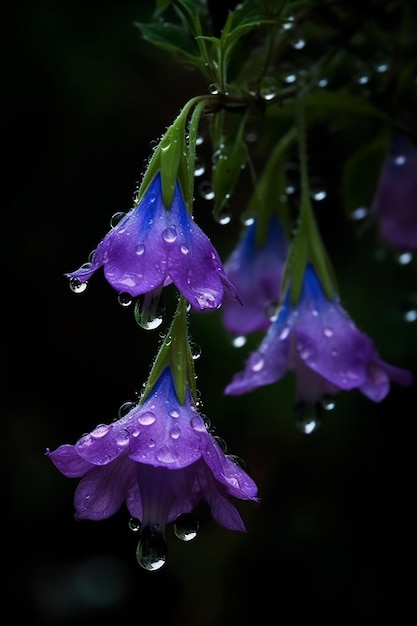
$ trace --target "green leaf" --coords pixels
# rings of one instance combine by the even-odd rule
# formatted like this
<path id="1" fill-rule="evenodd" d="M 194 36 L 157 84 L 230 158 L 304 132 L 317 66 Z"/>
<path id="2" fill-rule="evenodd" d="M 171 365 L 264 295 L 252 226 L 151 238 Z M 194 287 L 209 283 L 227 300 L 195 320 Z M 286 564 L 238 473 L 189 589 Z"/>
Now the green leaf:
<path id="1" fill-rule="evenodd" d="M 167 51 L 172 52 L 185 59 L 193 65 L 199 66 L 201 62 L 198 47 L 194 40 L 185 33 L 184 29 L 176 25 L 165 22 L 155 24 L 151 23 L 140 23 L 136 22 L 135 25 L 141 32 L 144 39 L 150 43 L 158 47 Z"/>

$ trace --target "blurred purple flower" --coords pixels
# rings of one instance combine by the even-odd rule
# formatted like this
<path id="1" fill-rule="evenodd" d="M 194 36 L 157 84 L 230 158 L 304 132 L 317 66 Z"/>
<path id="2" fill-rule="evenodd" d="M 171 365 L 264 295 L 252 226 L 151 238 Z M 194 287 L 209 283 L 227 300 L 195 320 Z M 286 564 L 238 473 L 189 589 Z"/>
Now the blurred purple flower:
<path id="1" fill-rule="evenodd" d="M 412 385 L 413 377 L 409 371 L 391 366 L 380 359 L 370 338 L 358 330 L 336 296 L 331 300 L 327 299 L 313 267 L 307 265 L 301 297 L 295 306 L 291 306 L 289 289 L 277 318 L 271 325 L 258 349 L 250 355 L 243 372 L 237 373 L 224 392 L 229 395 L 240 395 L 250 392 L 259 387 L 279 381 L 290 369 L 296 372 L 298 399 L 303 403 L 314 406 L 324 396 L 335 394 L 340 391 L 356 388 L 373 401 L 379 402 L 388 394 L 391 381 L 404 385 Z"/>
<path id="2" fill-rule="evenodd" d="M 268 329 L 271 321 L 267 306 L 276 306 L 280 296 L 281 278 L 288 251 L 288 242 L 277 216 L 271 216 L 264 241 L 260 246 L 257 241 L 258 231 L 258 221 L 256 220 L 247 228 L 238 244 L 225 264 L 226 275 L 236 287 L 242 297 L 243 305 L 231 300 L 225 301 L 222 310 L 224 327 L 231 333 L 235 335 L 245 335 L 249 333 Z"/>
<path id="3" fill-rule="evenodd" d="M 192 306 L 198 310 L 217 309 L 222 305 L 225 290 L 231 298 L 241 300 L 235 289 L 226 276 L 220 257 L 208 238 L 196 224 L 186 208 L 178 183 L 175 188 L 172 205 L 168 210 L 163 203 L 160 174 L 157 174 L 149 186 L 139 204 L 129 211 L 104 238 L 93 253 L 91 263 L 84 264 L 76 271 L 65 274 L 72 279 L 85 284 L 99 267 L 103 266 L 105 277 L 112 287 L 121 293 L 127 293 L 133 297 L 156 290 L 173 283 Z"/>
<path id="4" fill-rule="evenodd" d="M 228 529 L 244 532 L 245 526 L 236 508 L 229 500 L 230 496 L 245 500 L 258 501 L 256 484 L 236 462 L 236 457 L 226 455 L 210 432 L 193 404 L 189 390 L 183 406 L 177 398 L 170 368 L 165 368 L 146 400 L 132 408 L 125 416 L 108 425 L 99 425 L 89 434 L 85 435 L 74 445 L 64 445 L 46 453 L 58 469 L 67 477 L 82 477 L 74 496 L 76 519 L 102 520 L 116 513 L 125 502 L 132 517 L 140 521 L 140 536 L 138 548 L 138 560 L 145 569 L 156 569 L 165 563 L 165 529 L 167 524 L 192 511 L 202 499 L 206 501 L 216 522 Z"/>
<path id="5" fill-rule="evenodd" d="M 379 178 L 376 191 L 370 211 L 376 216 L 381 240 L 403 251 L 413 251 L 417 249 L 417 146 L 409 139 L 402 135 L 396 134 L 393 138 L 389 154 L 385 160 Z"/>

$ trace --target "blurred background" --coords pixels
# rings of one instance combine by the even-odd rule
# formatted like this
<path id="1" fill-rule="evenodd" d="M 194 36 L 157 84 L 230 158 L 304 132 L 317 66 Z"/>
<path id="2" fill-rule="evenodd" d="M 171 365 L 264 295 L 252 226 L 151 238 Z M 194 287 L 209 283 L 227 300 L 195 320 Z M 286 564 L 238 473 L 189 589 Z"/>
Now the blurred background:
<path id="1" fill-rule="evenodd" d="M 393 386 L 389 396 L 378 406 L 356 392 L 337 395 L 335 408 L 310 437 L 296 430 L 293 411 L 294 381 L 290 375 L 279 383 L 239 398 L 223 397 L 223 390 L 258 339 L 236 350 L 221 325 L 220 313 L 191 316 L 190 331 L 203 352 L 196 366 L 204 410 L 228 445 L 228 451 L 243 458 L 259 487 L 262 504 L 236 503 L 249 530 L 245 535 L 218 528 L 203 510 L 199 536 L 191 543 L 180 543 L 169 530 L 168 563 L 160 572 L 141 570 L 135 559 L 136 538 L 129 530 L 126 509 L 104 522 L 74 521 L 73 496 L 77 481 L 64 478 L 45 457 L 45 449 L 73 442 L 100 422 L 111 422 L 123 402 L 132 400 L 147 376 L 159 340 L 158 331 L 148 332 L 137 327 L 131 310 L 120 306 L 113 291 L 98 274 L 82 296 L 72 293 L 63 274 L 79 267 L 108 230 L 111 215 L 128 209 L 153 145 L 187 99 L 208 89 L 197 74 L 184 70 L 172 58 L 143 41 L 132 22 L 150 20 L 155 3 L 148 1 L 81 2 L 36 0 L 14 4 L 6 24 L 5 77 L 3 235 L 4 260 L 2 404 L 3 422 L 3 534 L 6 557 L 3 610 L 42 625 L 137 623 L 146 618 L 156 624 L 190 626 L 335 623 L 361 619 L 373 624 L 382 619 L 404 625 L 416 623 L 415 529 L 416 429 L 417 389 Z M 383 360 L 417 373 L 416 322 L 406 322 L 403 315 L 416 288 L 416 265 L 400 266 L 390 257 L 380 259 L 374 253 L 372 235 L 361 236 L 341 212 L 338 179 L 344 156 L 332 140 L 324 150 L 320 137 L 315 167 L 324 178 L 328 196 L 319 206 L 325 240 L 337 270 L 343 303 L 360 328 L 372 337 Z M 241 226 L 237 220 L 223 227 L 212 219 L 210 202 L 196 194 L 195 216 L 225 258 L 234 246 Z M 212 3 L 214 18 L 220 22 L 226 7 Z M 246 198 L 236 195 L 236 206 Z"/>

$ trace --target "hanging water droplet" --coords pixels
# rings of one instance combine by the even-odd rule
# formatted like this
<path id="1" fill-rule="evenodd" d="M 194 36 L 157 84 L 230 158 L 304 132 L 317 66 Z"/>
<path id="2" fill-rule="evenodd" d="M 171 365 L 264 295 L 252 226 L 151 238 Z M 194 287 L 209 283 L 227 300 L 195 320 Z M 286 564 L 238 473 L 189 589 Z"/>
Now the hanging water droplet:
<path id="1" fill-rule="evenodd" d="M 126 214 L 125 212 L 117 212 L 111 216 L 110 221 L 110 227 L 114 229 Z"/>
<path id="2" fill-rule="evenodd" d="M 272 100 L 277 96 L 278 90 L 277 82 L 275 78 L 270 76 L 266 76 L 262 78 L 260 83 L 259 90 L 260 95 L 264 100 L 268 101 Z"/>
<path id="3" fill-rule="evenodd" d="M 186 513 L 179 516 L 175 521 L 173 525 L 174 532 L 177 538 L 183 541 L 189 541 L 194 539 L 197 535 L 199 527 L 199 522 L 194 517 L 194 516 L 188 513 Z"/>
<path id="4" fill-rule="evenodd" d="M 232 343 L 233 347 L 238 348 L 239 348 L 243 347 L 246 343 L 247 341 L 247 337 L 243 335 L 239 335 L 241 336 L 237 336 L 232 339 Z"/>
<path id="5" fill-rule="evenodd" d="M 265 304 L 264 311 L 266 316 L 269 320 L 274 321 L 277 319 L 279 305 L 279 301 L 277 300 L 271 300 Z"/>
<path id="6" fill-rule="evenodd" d="M 314 432 L 320 424 L 319 409 L 318 405 L 314 405 L 300 401 L 296 404 L 295 411 L 295 416 L 296 424 L 300 431 L 306 434 L 310 434 Z"/>
<path id="7" fill-rule="evenodd" d="M 320 400 L 320 404 L 321 408 L 325 411 L 333 411 L 336 405 L 335 399 L 332 396 L 328 395 L 324 395 Z"/>
<path id="8" fill-rule="evenodd" d="M 403 312 L 403 319 L 409 323 L 417 321 L 417 292 L 410 295 L 410 296 L 404 304 L 402 308 Z"/>
<path id="9" fill-rule="evenodd" d="M 297 80 L 297 74 L 293 72 L 287 73 L 289 74 L 284 75 L 283 79 L 286 84 L 292 84 L 296 82 Z"/>
<path id="10" fill-rule="evenodd" d="M 396 260 L 398 264 L 403 266 L 411 263 L 413 259 L 413 255 L 412 252 L 408 251 L 403 251 L 397 255 Z"/>
<path id="11" fill-rule="evenodd" d="M 375 67 L 375 71 L 378 73 L 382 73 L 386 72 L 389 68 L 389 67 L 388 63 L 384 62 L 379 62 L 381 63 L 377 63 Z"/>
<path id="12" fill-rule="evenodd" d="M 125 416 L 135 407 L 136 407 L 136 403 L 132 402 L 124 402 L 120 407 L 118 411 L 118 415 L 119 419 L 124 417 Z"/>
<path id="13" fill-rule="evenodd" d="M 203 163 L 198 159 L 196 159 L 194 167 L 194 176 L 198 177 L 201 176 L 205 173 L 205 167 Z"/>
<path id="14" fill-rule="evenodd" d="M 290 30 L 292 27 L 293 29 L 294 23 L 295 21 L 294 16 L 289 16 L 285 19 L 287 20 L 282 24 L 282 28 L 285 30 Z"/>
<path id="15" fill-rule="evenodd" d="M 132 304 L 133 300 L 132 296 L 128 293 L 127 292 L 123 292 L 123 293 L 118 294 L 117 298 L 119 303 L 122 307 L 128 307 Z"/>
<path id="16" fill-rule="evenodd" d="M 198 146 L 202 145 L 204 143 L 204 139 L 203 135 L 199 134 L 199 136 L 198 134 L 195 141 L 195 145 Z"/>
<path id="17" fill-rule="evenodd" d="M 214 190 L 213 190 L 211 182 L 207 181 L 202 181 L 200 184 L 198 189 L 200 196 L 206 200 L 213 200 L 215 196 Z"/>
<path id="18" fill-rule="evenodd" d="M 147 526 L 141 532 L 140 538 L 137 546 L 136 555 L 137 561 L 145 570 L 152 571 L 158 570 L 165 565 L 167 557 L 167 548 L 165 539 L 163 538 L 161 534 L 152 532 Z"/>
<path id="19" fill-rule="evenodd" d="M 133 517 L 129 519 L 128 525 L 130 530 L 135 533 L 139 532 L 141 528 L 141 523 L 139 519 Z"/>
<path id="20" fill-rule="evenodd" d="M 134 316 L 137 323 L 145 330 L 152 330 L 157 328 L 162 324 L 165 311 L 165 305 L 161 295 L 163 290 L 158 288 L 137 298 L 134 308 Z"/>
<path id="21" fill-rule="evenodd" d="M 297 50 L 300 50 L 304 48 L 306 44 L 305 40 L 301 38 L 297 38 L 292 41 L 291 44 L 292 47 Z"/>
<path id="22" fill-rule="evenodd" d="M 227 451 L 227 445 L 224 439 L 219 436 L 216 435 L 212 437 L 217 443 L 223 452 L 224 453 L 228 452 Z"/>
<path id="23" fill-rule="evenodd" d="M 219 214 L 215 216 L 216 221 L 221 225 L 226 225 L 230 223 L 232 218 L 231 213 L 227 211 L 223 211 Z"/>
<path id="24" fill-rule="evenodd" d="M 192 343 L 190 346 L 190 350 L 193 360 L 197 360 L 201 357 L 202 351 L 201 347 L 195 343 Z"/>
<path id="25" fill-rule="evenodd" d="M 247 472 L 248 470 L 247 464 L 245 462 L 242 458 L 236 455 L 229 455 L 231 454 L 225 456 L 230 460 L 236 465 L 242 469 Z"/>
<path id="26" fill-rule="evenodd" d="M 313 200 L 317 201 L 321 201 L 325 199 L 327 195 L 327 193 L 325 189 L 318 189 L 320 190 L 312 191 L 311 195 Z"/>
<path id="27" fill-rule="evenodd" d="M 407 160 L 407 156 L 401 154 L 399 155 L 394 156 L 392 160 L 393 160 L 394 165 L 399 166 L 401 166 L 405 164 Z"/>
<path id="28" fill-rule="evenodd" d="M 242 216 L 241 218 L 241 222 L 242 222 L 244 226 L 251 226 L 255 221 L 255 217 L 251 216 Z"/>
<path id="29" fill-rule="evenodd" d="M 219 88 L 217 84 L 213 83 L 209 85 L 209 90 L 210 94 L 214 95 L 218 95 L 219 93 Z"/>
<path id="30" fill-rule="evenodd" d="M 73 278 L 75 277 L 69 279 L 69 286 L 72 292 L 79 294 L 83 293 L 87 290 L 88 282 L 86 281 L 82 281 L 77 278 Z"/>
<path id="31" fill-rule="evenodd" d="M 368 83 L 370 79 L 369 75 L 365 74 L 361 74 L 356 78 L 356 82 L 360 85 L 364 85 Z"/>
<path id="32" fill-rule="evenodd" d="M 364 219 L 368 216 L 368 210 L 367 208 L 362 206 L 363 207 L 359 207 L 352 212 L 350 216 L 353 221 L 360 221 Z"/>

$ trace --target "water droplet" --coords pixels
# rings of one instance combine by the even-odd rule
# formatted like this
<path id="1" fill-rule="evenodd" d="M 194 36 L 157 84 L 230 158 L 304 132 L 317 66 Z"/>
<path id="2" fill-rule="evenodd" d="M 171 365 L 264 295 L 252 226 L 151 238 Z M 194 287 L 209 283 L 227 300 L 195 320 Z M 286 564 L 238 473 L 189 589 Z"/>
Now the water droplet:
<path id="1" fill-rule="evenodd" d="M 123 446 L 123 447 L 128 445 L 130 439 L 129 432 L 127 429 L 121 429 L 123 430 L 119 430 L 116 434 L 116 440 L 119 446 Z"/>
<path id="2" fill-rule="evenodd" d="M 219 88 L 217 84 L 213 83 L 209 85 L 209 90 L 210 94 L 215 95 L 217 95 L 219 92 Z"/>
<path id="3" fill-rule="evenodd" d="M 327 337 L 332 337 L 334 333 L 333 329 L 329 328 L 325 328 L 323 331 L 323 334 Z"/>
<path id="4" fill-rule="evenodd" d="M 145 245 L 142 243 L 141 243 L 137 245 L 135 250 L 136 254 L 136 255 L 140 256 L 144 254 L 145 250 Z"/>
<path id="5" fill-rule="evenodd" d="M 333 397 L 329 395 L 326 395 L 321 398 L 320 403 L 321 408 L 325 411 L 331 411 L 335 409 L 336 403 Z"/>
<path id="6" fill-rule="evenodd" d="M 165 311 L 165 305 L 163 299 L 161 298 L 162 288 L 158 288 L 150 292 L 144 294 L 136 299 L 134 310 L 134 316 L 137 323 L 145 330 L 153 330 L 157 328 L 162 324 Z"/>
<path id="7" fill-rule="evenodd" d="M 180 247 L 180 250 L 182 254 L 187 255 L 189 252 L 189 248 L 184 244 L 183 243 Z"/>
<path id="8" fill-rule="evenodd" d="M 399 265 L 407 265 L 411 263 L 413 259 L 413 255 L 412 252 L 407 251 L 403 251 L 397 255 L 396 260 Z"/>
<path id="9" fill-rule="evenodd" d="M 88 281 L 82 281 L 77 278 L 70 278 L 69 281 L 69 286 L 72 292 L 79 294 L 84 293 L 86 290 L 88 285 Z"/>
<path id="10" fill-rule="evenodd" d="M 417 293 L 412 293 L 407 299 L 407 300 L 402 307 L 403 315 L 403 319 L 407 322 L 411 323 L 417 320 Z"/>
<path id="11" fill-rule="evenodd" d="M 264 309 L 266 317 L 272 321 L 275 321 L 277 318 L 279 305 L 279 301 L 277 300 L 273 300 L 271 301 L 270 301 L 266 304 Z"/>
<path id="12" fill-rule="evenodd" d="M 163 240 L 168 243 L 174 243 L 177 238 L 177 233 L 175 228 L 174 227 L 170 227 L 168 228 L 167 228 L 163 231 L 162 236 Z"/>
<path id="13" fill-rule="evenodd" d="M 293 72 L 290 72 L 283 77 L 284 82 L 288 84 L 292 84 L 296 82 L 297 80 L 297 74 Z"/>
<path id="14" fill-rule="evenodd" d="M 162 463 L 169 464 L 175 462 L 177 459 L 177 455 L 176 455 L 171 451 L 169 447 L 164 445 L 160 448 L 156 454 L 156 459 Z"/>
<path id="15" fill-rule="evenodd" d="M 197 432 L 206 432 L 206 427 L 204 421 L 200 416 L 197 416 L 192 418 L 191 423 L 192 428 Z"/>
<path id="16" fill-rule="evenodd" d="M 393 163 L 397 166 L 401 166 L 405 164 L 407 160 L 407 157 L 404 155 L 399 154 L 401 155 L 395 155 L 397 156 L 393 157 Z"/>
<path id="17" fill-rule="evenodd" d="M 291 43 L 291 45 L 294 49 L 299 50 L 303 49 L 305 47 L 306 43 L 304 39 L 299 38 L 294 40 Z"/>
<path id="18" fill-rule="evenodd" d="M 231 213 L 227 211 L 223 211 L 219 214 L 215 216 L 216 221 L 221 225 L 226 225 L 230 223 L 232 218 Z"/>
<path id="19" fill-rule="evenodd" d="M 146 411 L 146 412 L 139 414 L 137 419 L 140 424 L 143 425 L 150 425 L 156 422 L 156 414 L 151 411 Z"/>
<path id="20" fill-rule="evenodd" d="M 198 189 L 201 196 L 203 198 L 206 200 L 213 200 L 215 196 L 214 191 L 212 187 L 212 184 L 208 181 L 202 181 L 200 184 Z"/>
<path id="21" fill-rule="evenodd" d="M 198 345 L 194 343 L 193 342 L 190 346 L 191 355 L 193 359 L 193 360 L 197 360 L 201 357 L 202 351 L 201 347 Z"/>
<path id="22" fill-rule="evenodd" d="M 213 438 L 219 446 L 223 452 L 224 453 L 228 452 L 227 451 L 227 445 L 224 439 L 219 436 L 215 435 Z"/>
<path id="23" fill-rule="evenodd" d="M 132 296 L 128 293 L 124 292 L 119 294 L 117 298 L 119 303 L 122 307 L 128 307 L 132 304 L 133 300 Z"/>
<path id="24" fill-rule="evenodd" d="M 350 216 L 352 220 L 356 221 L 360 221 L 364 219 L 368 216 L 368 209 L 365 207 L 359 207 L 353 211 Z"/>
<path id="25" fill-rule="evenodd" d="M 368 83 L 370 79 L 369 75 L 365 74 L 361 74 L 356 78 L 356 82 L 360 85 L 364 85 Z"/>
<path id="26" fill-rule="evenodd" d="M 260 95 L 264 100 L 268 101 L 273 100 L 277 96 L 278 90 L 277 82 L 275 78 L 270 76 L 266 76 L 260 81 L 259 91 Z"/>
<path id="27" fill-rule="evenodd" d="M 204 138 L 200 133 L 196 138 L 196 140 L 195 145 L 198 146 L 202 145 L 204 142 Z"/>
<path id="28" fill-rule="evenodd" d="M 172 418 L 176 418 L 180 417 L 180 414 L 178 410 L 174 409 L 170 411 L 169 410 L 169 414 Z"/>
<path id="29" fill-rule="evenodd" d="M 285 326 L 282 330 L 279 335 L 279 339 L 283 341 L 284 340 L 289 336 L 290 332 L 290 326 Z"/>
<path id="30" fill-rule="evenodd" d="M 115 228 L 126 214 L 125 212 L 117 212 L 111 216 L 110 221 L 110 226 L 111 228 Z"/>
<path id="31" fill-rule="evenodd" d="M 240 457 L 236 455 L 230 455 L 230 454 L 226 457 L 230 460 L 236 465 L 242 469 L 246 472 L 248 471 L 247 465 L 244 460 Z"/>
<path id="32" fill-rule="evenodd" d="M 255 218 L 252 216 L 245 216 L 247 217 L 242 217 L 242 219 L 241 220 L 244 226 L 250 226 L 255 223 Z"/>
<path id="33" fill-rule="evenodd" d="M 320 424 L 319 413 L 318 406 L 309 403 L 305 403 L 300 401 L 296 405 L 295 410 L 295 414 L 296 424 L 300 431 L 306 434 L 310 434 L 314 432 Z"/>
<path id="34" fill-rule="evenodd" d="M 170 435 L 172 439 L 176 440 L 179 438 L 181 434 L 181 430 L 178 426 L 174 426 L 170 431 Z"/>
<path id="35" fill-rule="evenodd" d="M 141 528 L 141 523 L 139 519 L 131 517 L 128 523 L 128 525 L 130 530 L 135 533 L 139 532 Z"/>
<path id="36" fill-rule="evenodd" d="M 285 30 L 290 30 L 294 25 L 294 16 L 288 16 L 286 20 L 282 25 L 282 28 Z"/>
<path id="37" fill-rule="evenodd" d="M 252 371 L 257 372 L 261 371 L 264 366 L 264 359 L 262 356 L 258 356 L 258 358 L 252 363 L 251 367 Z"/>
<path id="38" fill-rule="evenodd" d="M 326 78 L 322 78 L 318 80 L 317 85 L 318 87 L 323 88 L 327 87 L 328 83 L 328 79 Z"/>
<path id="39" fill-rule="evenodd" d="M 166 542 L 160 533 L 152 532 L 150 528 L 146 527 L 141 532 L 136 552 L 136 557 L 138 562 L 145 570 L 152 571 L 158 570 L 166 563 L 167 555 L 167 549 Z"/>
<path id="40" fill-rule="evenodd" d="M 311 195 L 313 200 L 317 201 L 321 201 L 325 199 L 327 195 L 327 194 L 326 190 L 322 189 L 315 191 L 313 191 Z"/>
<path id="41" fill-rule="evenodd" d="M 198 532 L 199 526 L 198 520 L 195 519 L 194 516 L 188 513 L 186 513 L 179 516 L 174 522 L 173 526 L 174 532 L 177 538 L 183 541 L 188 541 L 192 540 L 196 537 Z"/>
<path id="42" fill-rule="evenodd" d="M 91 436 L 95 439 L 99 439 L 106 435 L 112 427 L 111 425 L 104 424 L 100 424 L 91 432 Z"/>
<path id="43" fill-rule="evenodd" d="M 383 73 L 387 71 L 388 71 L 389 67 L 388 63 L 384 62 L 378 62 L 375 66 L 375 71 L 378 73 Z"/>
<path id="44" fill-rule="evenodd" d="M 194 175 L 197 177 L 202 176 L 205 172 L 205 167 L 203 163 L 200 160 L 196 159 L 194 167 Z"/>
<path id="45" fill-rule="evenodd" d="M 243 335 L 239 335 L 241 336 L 237 336 L 232 339 L 232 345 L 237 348 L 243 347 L 246 343 L 247 341 L 247 337 Z"/>
<path id="46" fill-rule="evenodd" d="M 118 418 L 120 419 L 126 416 L 133 408 L 137 406 L 136 403 L 132 402 L 124 402 L 120 407 L 118 411 Z"/>

